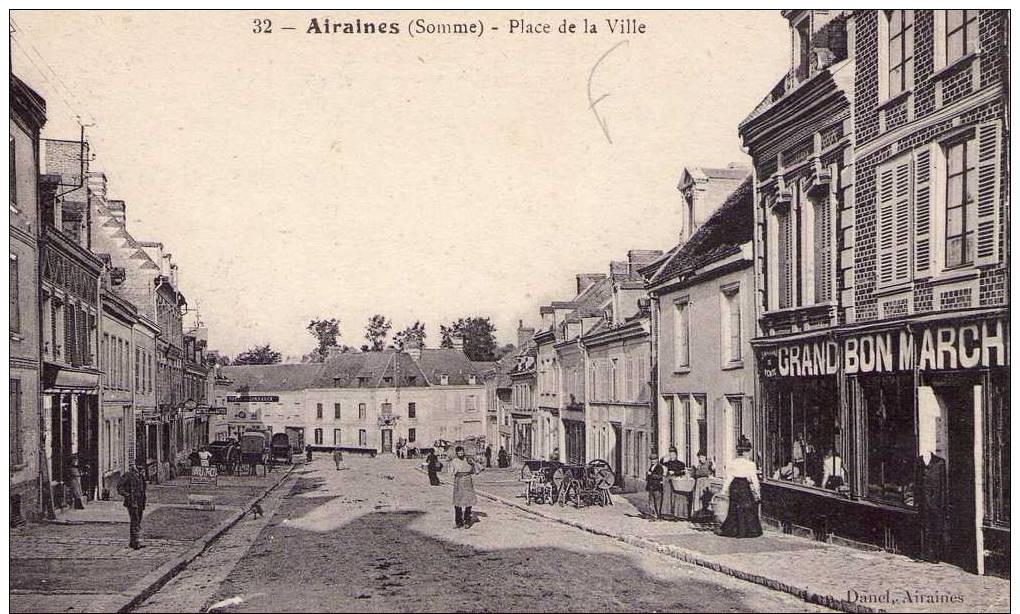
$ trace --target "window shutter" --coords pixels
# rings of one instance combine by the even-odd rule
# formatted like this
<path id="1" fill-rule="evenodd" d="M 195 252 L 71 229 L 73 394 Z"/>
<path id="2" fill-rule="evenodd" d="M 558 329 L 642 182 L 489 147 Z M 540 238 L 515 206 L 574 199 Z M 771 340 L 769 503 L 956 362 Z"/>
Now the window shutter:
<path id="1" fill-rule="evenodd" d="M 914 250 L 915 273 L 919 276 L 929 274 L 931 269 L 931 153 L 929 148 L 922 148 L 915 153 L 915 167 Z"/>
<path id="2" fill-rule="evenodd" d="M 979 125 L 977 129 L 978 147 L 977 173 L 978 177 L 977 200 L 976 251 L 975 264 L 980 265 L 996 264 L 999 260 L 999 229 L 1000 163 L 1000 126 L 998 121 Z"/>
<path id="3" fill-rule="evenodd" d="M 902 282 L 911 280 L 911 245 L 910 202 L 911 186 L 910 175 L 910 160 L 906 158 L 896 165 L 895 225 L 895 282 Z"/>
<path id="4" fill-rule="evenodd" d="M 878 186 L 878 216 L 877 239 L 878 269 L 878 278 L 879 286 L 888 285 L 894 282 L 894 250 L 895 204 L 895 191 L 894 170 L 892 166 L 886 166 L 879 169 Z"/>
<path id="5" fill-rule="evenodd" d="M 729 296 L 729 309 L 730 321 L 729 325 L 730 333 L 729 345 L 730 353 L 730 359 L 735 361 L 741 359 L 741 332 L 740 293 L 737 292 Z"/>

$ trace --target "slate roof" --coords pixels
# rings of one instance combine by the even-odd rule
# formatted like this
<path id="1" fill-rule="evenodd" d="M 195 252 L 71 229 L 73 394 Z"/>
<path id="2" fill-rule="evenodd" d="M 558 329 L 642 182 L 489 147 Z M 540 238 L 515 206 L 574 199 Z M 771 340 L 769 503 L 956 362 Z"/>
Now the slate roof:
<path id="1" fill-rule="evenodd" d="M 671 256 L 649 280 L 649 284 L 655 284 L 690 273 L 706 265 L 739 252 L 740 246 L 753 240 L 753 191 L 751 178 L 747 177 L 729 196 L 725 201 L 688 241 L 671 251 Z"/>

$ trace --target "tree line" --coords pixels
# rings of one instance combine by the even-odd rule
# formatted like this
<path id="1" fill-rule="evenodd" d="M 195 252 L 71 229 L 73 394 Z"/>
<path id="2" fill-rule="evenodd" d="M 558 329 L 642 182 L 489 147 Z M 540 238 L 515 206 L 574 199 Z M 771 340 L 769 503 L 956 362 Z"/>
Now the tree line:
<path id="1" fill-rule="evenodd" d="M 338 318 L 315 318 L 308 323 L 305 330 L 315 339 L 315 347 L 308 353 L 302 356 L 302 362 L 324 362 L 331 350 L 343 353 L 359 351 L 363 352 L 380 351 L 390 348 L 400 351 L 425 346 L 427 336 L 425 323 L 417 321 L 389 335 L 393 329 L 392 321 L 381 314 L 375 314 L 369 318 L 364 330 L 364 343 L 358 348 L 341 343 L 342 333 Z M 459 336 L 463 341 L 464 352 L 472 361 L 495 361 L 514 349 L 514 345 L 499 346 L 495 337 L 496 329 L 488 317 L 463 317 L 440 327 L 440 348 L 454 348 L 454 338 Z M 282 361 L 282 354 L 267 344 L 257 345 L 236 355 L 233 360 L 220 360 L 221 364 L 248 365 L 275 364 Z"/>

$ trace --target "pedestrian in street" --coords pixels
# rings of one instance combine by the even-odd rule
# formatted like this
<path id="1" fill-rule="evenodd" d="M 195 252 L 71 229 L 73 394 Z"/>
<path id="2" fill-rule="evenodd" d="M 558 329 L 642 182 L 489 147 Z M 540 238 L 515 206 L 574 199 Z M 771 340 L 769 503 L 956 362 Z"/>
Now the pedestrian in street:
<path id="1" fill-rule="evenodd" d="M 487 445 L 484 452 L 486 463 L 486 468 L 491 468 L 491 462 L 492 450 L 491 445 Z"/>
<path id="2" fill-rule="evenodd" d="M 665 469 L 656 454 L 651 454 L 649 457 L 650 464 L 646 473 L 646 484 L 645 489 L 648 494 L 649 502 L 652 512 L 653 520 L 660 520 L 662 507 L 663 493 L 663 481 L 665 473 Z"/>
<path id="3" fill-rule="evenodd" d="M 497 456 L 498 462 L 498 466 L 501 468 L 506 468 L 510 466 L 509 456 L 505 449 L 501 446 Z"/>
<path id="4" fill-rule="evenodd" d="M 697 455 L 698 463 L 693 469 L 693 476 L 695 481 L 692 499 L 692 504 L 693 510 L 691 515 L 692 519 L 698 520 L 705 517 L 708 506 L 708 495 L 711 479 L 715 474 L 715 470 L 714 463 L 708 459 L 705 450 L 700 450 Z"/>
<path id="5" fill-rule="evenodd" d="M 140 543 L 141 524 L 146 502 L 146 482 L 138 467 L 134 464 L 129 464 L 128 469 L 118 482 L 117 491 L 123 498 L 124 505 L 127 509 L 130 522 L 130 540 L 129 544 L 132 549 L 138 549 L 143 547 Z"/>
<path id="6" fill-rule="evenodd" d="M 456 528 L 469 528 L 473 525 L 472 508 L 476 500 L 473 484 L 473 474 L 479 473 L 479 469 L 474 460 L 466 455 L 463 446 L 456 446 L 455 451 L 455 456 L 451 462 L 454 478 L 453 499 Z"/>
<path id="7" fill-rule="evenodd" d="M 72 456 L 70 460 L 70 465 L 67 473 L 68 483 L 71 491 L 71 495 L 74 509 L 84 509 L 84 496 L 81 479 L 82 473 L 79 460 L 77 456 Z"/>
<path id="8" fill-rule="evenodd" d="M 433 448 L 426 457 L 426 467 L 431 487 L 432 486 L 437 486 L 441 484 L 439 480 L 438 473 L 443 466 Z"/>
<path id="9" fill-rule="evenodd" d="M 668 514 L 675 519 L 687 519 L 689 507 L 688 491 L 677 490 L 677 478 L 685 477 L 686 467 L 685 463 L 679 460 L 676 446 L 670 446 L 669 451 L 669 457 L 663 464 L 666 470 L 666 479 L 664 483 L 664 499 L 668 508 Z"/>
<path id="10" fill-rule="evenodd" d="M 344 468 L 343 463 L 343 456 L 342 452 L 339 448 L 335 448 L 333 452 L 333 459 L 336 466 L 336 470 L 339 471 Z"/>
<path id="11" fill-rule="evenodd" d="M 736 445 L 737 456 L 728 463 L 726 469 L 727 476 L 721 491 L 728 494 L 728 506 L 727 515 L 720 529 L 720 535 L 738 538 L 758 537 L 762 535 L 762 528 L 759 515 L 759 505 L 761 494 L 757 465 L 750 457 L 751 442 L 742 434 Z"/>

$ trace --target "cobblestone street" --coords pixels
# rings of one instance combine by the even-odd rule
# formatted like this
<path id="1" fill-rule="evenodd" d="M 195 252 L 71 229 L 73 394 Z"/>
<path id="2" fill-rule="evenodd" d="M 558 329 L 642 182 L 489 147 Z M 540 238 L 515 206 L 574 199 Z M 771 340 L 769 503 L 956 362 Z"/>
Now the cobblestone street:
<path id="1" fill-rule="evenodd" d="M 322 458 L 295 472 L 290 482 L 267 498 L 263 520 L 244 520 L 141 607 L 141 611 L 194 611 L 218 604 L 228 611 L 499 611 L 503 610 L 634 611 L 819 611 L 798 599 L 612 540 L 539 518 L 480 497 L 475 511 L 480 522 L 469 530 L 454 529 L 449 485 L 431 488 L 412 460 L 401 461 L 387 455 L 376 459 L 349 459 L 347 471 L 336 472 L 330 460 Z M 242 557 L 243 544 L 251 535 L 255 541 Z"/>

